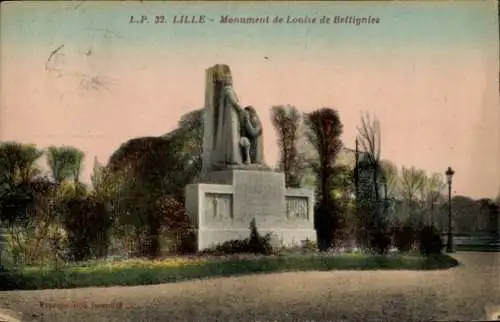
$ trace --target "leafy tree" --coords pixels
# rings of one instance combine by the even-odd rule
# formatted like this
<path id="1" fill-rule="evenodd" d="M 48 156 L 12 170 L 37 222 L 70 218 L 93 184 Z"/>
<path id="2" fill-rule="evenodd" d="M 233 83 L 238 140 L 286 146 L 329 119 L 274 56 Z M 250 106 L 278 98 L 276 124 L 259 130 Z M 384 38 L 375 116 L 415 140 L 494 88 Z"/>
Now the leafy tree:
<path id="1" fill-rule="evenodd" d="M 2 184 L 11 186 L 21 182 L 28 182 L 40 175 L 40 171 L 36 165 L 37 160 L 43 155 L 43 151 L 37 149 L 35 145 L 29 144 L 23 144 L 15 142 L 5 142 L 0 144 L 0 179 Z"/>
<path id="2" fill-rule="evenodd" d="M 56 183 L 60 183 L 63 181 L 72 177 L 75 182 L 79 182 L 79 177 L 83 164 L 84 152 L 76 148 L 72 147 L 65 146 L 59 147 L 52 146 L 47 149 L 47 158 L 48 164 L 52 174 L 53 179 Z"/>
<path id="3" fill-rule="evenodd" d="M 202 166 L 203 144 L 204 114 L 204 109 L 197 109 L 182 116 L 178 124 L 178 129 L 166 135 L 178 141 L 181 148 L 182 159 L 185 163 L 185 168 L 186 180 L 197 180 L 201 172 Z"/>
<path id="4" fill-rule="evenodd" d="M 194 182 L 198 179 L 201 170 L 203 133 L 203 110 L 196 110 L 182 117 L 178 128 L 161 137 L 146 137 L 133 139 L 126 142 L 111 156 L 105 176 L 109 182 L 94 189 L 107 189 L 113 191 L 112 206 L 118 225 L 117 234 L 123 237 L 130 234 L 130 228 L 139 242 L 136 246 L 136 252 L 153 258 L 160 255 L 160 234 L 165 227 L 174 238 L 178 238 L 182 230 L 189 230 L 189 221 L 184 211 L 178 211 L 184 206 L 184 191 L 186 184 Z"/>
<path id="5" fill-rule="evenodd" d="M 355 215 L 355 200 L 352 198 L 355 194 L 355 186 L 353 174 L 353 170 L 350 166 L 339 164 L 334 169 L 334 174 L 332 175 L 331 188 L 332 189 L 331 193 L 338 211 L 337 224 L 338 225 L 335 234 L 335 241 L 352 241 L 352 238 L 355 237 L 358 232 L 359 222 Z"/>
<path id="6" fill-rule="evenodd" d="M 43 250 L 39 246 L 43 239 L 47 239 L 47 233 L 43 230 L 45 223 L 50 222 L 52 215 L 50 211 L 50 197 L 54 188 L 52 184 L 41 175 L 36 163 L 44 153 L 33 145 L 14 142 L 5 142 L 0 144 L 0 220 L 4 228 L 8 228 L 10 240 L 10 251 L 15 263 L 24 262 L 30 262 L 32 258 L 42 256 Z"/>
<path id="7" fill-rule="evenodd" d="M 355 193 L 355 186 L 354 181 L 353 172 L 352 168 L 347 165 L 338 165 L 334 167 L 334 173 L 331 179 L 331 186 L 332 190 L 333 198 L 338 199 L 346 200 L 350 200 L 352 195 Z"/>
<path id="8" fill-rule="evenodd" d="M 112 222 L 111 218 L 104 203 L 97 200 L 91 196 L 73 196 L 65 198 L 62 202 L 63 204 L 63 214 L 61 219 L 68 236 L 70 254 L 73 260 L 78 261 L 90 259 L 92 256 L 101 257 L 106 255 L 109 242 L 109 232 Z"/>
<path id="9" fill-rule="evenodd" d="M 288 105 L 286 106 L 280 105 L 278 106 L 273 106 L 271 110 L 271 119 L 278 137 L 278 145 L 280 149 L 280 155 L 279 168 L 285 173 L 285 183 L 287 187 L 299 187 L 302 179 L 302 158 L 298 151 L 297 145 L 299 140 L 301 123 L 301 115 L 296 107 Z"/>
<path id="10" fill-rule="evenodd" d="M 43 152 L 39 150 L 33 145 L 10 142 L 0 143 L 0 221 L 6 221 L 12 224 L 18 222 L 25 222 L 29 217 L 27 212 L 35 206 L 37 200 L 48 188 L 40 176 L 40 172 L 36 165 L 36 161 L 42 156 Z"/>
<path id="11" fill-rule="evenodd" d="M 183 116 L 180 121 L 178 128 L 160 137 L 145 137 L 132 139 L 122 144 L 118 150 L 114 152 L 109 161 L 108 167 L 111 173 L 121 172 L 131 169 L 138 175 L 149 175 L 156 171 L 155 169 L 144 169 L 137 173 L 141 162 L 150 158 L 175 157 L 175 165 L 162 163 L 161 169 L 166 167 L 165 171 L 169 173 L 169 177 L 171 182 L 171 187 L 176 187 L 176 195 L 183 199 L 185 185 L 196 180 L 200 174 L 203 148 L 203 110 L 196 110 Z M 154 149 L 161 149 L 166 144 L 170 146 L 172 150 L 159 152 Z M 160 164 L 162 160 L 157 160 Z"/>
<path id="12" fill-rule="evenodd" d="M 317 213 L 315 217 L 317 218 L 316 227 L 318 234 L 318 245 L 321 250 L 326 250 L 331 244 L 334 232 L 337 227 L 338 209 L 332 196 L 332 179 L 336 172 L 336 159 L 342 147 L 342 142 L 340 137 L 343 132 L 343 126 L 337 111 L 329 108 L 323 108 L 304 115 L 305 123 L 308 129 L 306 133 L 308 139 L 314 148 L 317 154 L 317 162 L 313 162 L 311 165 L 318 179 L 320 195 L 317 206 Z"/>

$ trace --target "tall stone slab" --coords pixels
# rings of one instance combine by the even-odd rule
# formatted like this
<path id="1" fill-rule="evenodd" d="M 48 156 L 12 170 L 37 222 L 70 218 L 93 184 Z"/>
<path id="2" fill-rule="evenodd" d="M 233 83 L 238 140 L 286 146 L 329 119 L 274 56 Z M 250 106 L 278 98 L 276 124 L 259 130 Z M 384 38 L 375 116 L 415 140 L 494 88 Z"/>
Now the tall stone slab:
<path id="1" fill-rule="evenodd" d="M 211 163 L 212 152 L 213 148 L 213 143 L 214 125 L 213 121 L 214 117 L 214 80 L 216 73 L 217 66 L 214 66 L 205 70 L 205 93 L 204 116 L 204 127 L 203 144 L 202 167 L 202 177 L 204 177 L 209 170 L 209 167 Z"/>

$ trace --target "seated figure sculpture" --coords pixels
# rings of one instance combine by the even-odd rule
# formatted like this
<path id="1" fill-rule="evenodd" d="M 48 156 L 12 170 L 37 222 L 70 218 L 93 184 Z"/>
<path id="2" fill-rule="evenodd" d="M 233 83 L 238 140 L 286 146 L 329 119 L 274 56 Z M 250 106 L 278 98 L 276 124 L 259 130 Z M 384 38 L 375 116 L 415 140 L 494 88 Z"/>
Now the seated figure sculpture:
<path id="1" fill-rule="evenodd" d="M 257 113 L 252 106 L 246 106 L 241 114 L 241 121 L 240 144 L 242 152 L 242 157 L 244 164 L 262 164 L 263 162 L 262 158 L 263 154 L 262 133 L 262 125 Z"/>

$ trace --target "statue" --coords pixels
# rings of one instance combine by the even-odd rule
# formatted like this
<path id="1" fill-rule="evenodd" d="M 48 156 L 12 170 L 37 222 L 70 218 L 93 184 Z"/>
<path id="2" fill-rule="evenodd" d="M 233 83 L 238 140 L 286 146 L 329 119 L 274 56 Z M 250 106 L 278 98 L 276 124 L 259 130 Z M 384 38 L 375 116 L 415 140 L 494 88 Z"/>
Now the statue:
<path id="1" fill-rule="evenodd" d="M 257 113 L 251 105 L 244 108 L 241 120 L 241 134 L 240 144 L 242 147 L 242 153 L 244 164 L 263 164 L 263 154 L 262 125 Z"/>
<path id="2" fill-rule="evenodd" d="M 236 94 L 233 89 L 232 84 L 232 79 L 228 66 L 219 78 L 215 80 L 215 87 L 216 89 L 214 103 L 214 140 L 213 157 L 212 162 L 217 165 L 235 165 L 242 164 L 242 157 L 240 151 L 240 137 L 241 117 L 243 110 L 238 101 Z"/>
<path id="3" fill-rule="evenodd" d="M 254 108 L 250 106 L 243 108 L 238 99 L 234 90 L 230 68 L 226 65 L 215 65 L 207 70 L 207 78 L 205 102 L 206 113 L 204 143 L 204 171 L 219 170 L 223 169 L 244 167 L 250 164 L 260 164 L 264 165 L 263 158 L 262 129 L 260 120 Z"/>

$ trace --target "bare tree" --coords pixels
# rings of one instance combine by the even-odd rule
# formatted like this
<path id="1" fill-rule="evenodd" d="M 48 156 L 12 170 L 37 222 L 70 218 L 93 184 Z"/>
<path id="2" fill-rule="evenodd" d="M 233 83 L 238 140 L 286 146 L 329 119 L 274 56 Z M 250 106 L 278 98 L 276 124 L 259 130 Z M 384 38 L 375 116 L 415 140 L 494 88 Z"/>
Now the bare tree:
<path id="1" fill-rule="evenodd" d="M 380 175 L 381 165 L 380 157 L 381 153 L 381 142 L 380 123 L 377 118 L 371 119 L 370 114 L 366 114 L 361 117 L 361 124 L 358 128 L 359 136 L 359 141 L 363 149 L 366 153 L 367 158 L 371 168 L 373 172 L 373 184 L 375 188 L 375 200 L 380 201 L 381 197 L 378 187 Z"/>
<path id="2" fill-rule="evenodd" d="M 415 224 L 422 224 L 422 217 L 415 218 L 416 204 L 420 202 L 421 198 L 421 194 L 423 190 L 426 180 L 425 172 L 412 166 L 413 167 L 409 168 L 403 166 L 401 173 L 401 190 L 402 196 L 406 206 L 409 211 L 408 215 L 410 220 Z"/>
<path id="3" fill-rule="evenodd" d="M 433 173 L 428 179 L 426 182 L 427 183 L 426 188 L 426 199 L 431 207 L 432 208 L 434 204 L 441 195 L 443 190 L 446 186 L 444 182 L 443 174 L 439 173 Z"/>
<path id="4" fill-rule="evenodd" d="M 382 160 L 381 163 L 383 180 L 385 184 L 386 197 L 390 198 L 394 198 L 400 195 L 400 180 L 399 173 L 398 169 L 395 164 L 388 160 Z"/>

